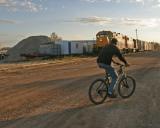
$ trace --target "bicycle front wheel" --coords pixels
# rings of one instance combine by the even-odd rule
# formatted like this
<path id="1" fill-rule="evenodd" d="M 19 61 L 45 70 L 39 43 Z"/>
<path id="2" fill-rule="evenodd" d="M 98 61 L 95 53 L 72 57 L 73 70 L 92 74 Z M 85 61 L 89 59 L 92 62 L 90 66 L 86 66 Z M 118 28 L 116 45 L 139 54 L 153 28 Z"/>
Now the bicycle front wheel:
<path id="1" fill-rule="evenodd" d="M 102 104 L 105 100 L 107 97 L 108 88 L 106 82 L 102 79 L 98 79 L 96 80 L 90 85 L 88 95 L 89 93 L 89 99 L 90 99 L 92 103 L 97 104 Z"/>
<path id="2" fill-rule="evenodd" d="M 136 83 L 134 79 L 135 78 L 133 78 L 130 76 L 126 76 L 126 77 L 122 79 L 119 83 L 118 88 L 119 95 L 123 98 L 127 98 L 131 96 L 134 92 L 135 91 Z"/>

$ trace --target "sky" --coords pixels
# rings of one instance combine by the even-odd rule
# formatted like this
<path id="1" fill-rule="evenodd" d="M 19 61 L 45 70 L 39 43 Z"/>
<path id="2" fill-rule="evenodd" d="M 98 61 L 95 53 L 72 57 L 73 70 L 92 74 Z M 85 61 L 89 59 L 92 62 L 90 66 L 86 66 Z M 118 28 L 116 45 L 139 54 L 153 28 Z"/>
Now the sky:
<path id="1" fill-rule="evenodd" d="M 121 33 L 130 37 L 136 38 L 136 28 L 138 33 L 138 39 L 149 41 L 160 42 L 160 0 L 0 0 L 0 46 L 13 46 L 23 39 L 32 36 L 43 35 L 50 36 L 51 33 L 54 32 L 60 36 L 65 40 L 91 40 L 95 39 L 97 32 L 103 30 Z"/>

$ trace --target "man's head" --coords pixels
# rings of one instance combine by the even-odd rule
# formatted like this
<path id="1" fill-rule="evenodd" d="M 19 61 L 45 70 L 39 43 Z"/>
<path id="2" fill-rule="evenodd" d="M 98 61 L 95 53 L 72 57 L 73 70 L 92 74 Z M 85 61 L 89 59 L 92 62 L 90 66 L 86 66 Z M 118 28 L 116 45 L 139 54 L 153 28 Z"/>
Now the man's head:
<path id="1" fill-rule="evenodd" d="M 112 38 L 111 40 L 111 44 L 117 45 L 117 41 L 118 42 L 116 38 Z"/>

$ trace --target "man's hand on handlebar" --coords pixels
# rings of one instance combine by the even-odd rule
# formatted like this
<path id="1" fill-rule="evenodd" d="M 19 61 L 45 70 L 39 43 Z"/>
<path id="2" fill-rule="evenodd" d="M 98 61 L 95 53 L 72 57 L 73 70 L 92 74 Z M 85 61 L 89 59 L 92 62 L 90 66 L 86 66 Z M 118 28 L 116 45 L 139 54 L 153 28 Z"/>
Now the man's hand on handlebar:
<path id="1" fill-rule="evenodd" d="M 117 62 L 112 59 L 112 61 L 114 64 L 122 66 L 123 64 Z M 127 63 L 126 62 L 125 66 L 128 67 L 131 65 Z"/>
<path id="2" fill-rule="evenodd" d="M 117 65 L 121 65 L 121 64 L 117 62 L 112 59 L 112 62 Z"/>
<path id="3" fill-rule="evenodd" d="M 117 62 L 114 64 L 119 65 L 123 65 Z"/>
<path id="4" fill-rule="evenodd" d="M 131 66 L 127 63 L 124 65 L 127 67 Z"/>

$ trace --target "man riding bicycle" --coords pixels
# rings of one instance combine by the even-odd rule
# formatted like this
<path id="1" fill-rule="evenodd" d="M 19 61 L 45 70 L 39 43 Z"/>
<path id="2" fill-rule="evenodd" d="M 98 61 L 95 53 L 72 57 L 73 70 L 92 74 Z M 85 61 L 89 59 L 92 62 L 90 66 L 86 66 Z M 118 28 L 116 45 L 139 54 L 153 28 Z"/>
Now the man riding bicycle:
<path id="1" fill-rule="evenodd" d="M 119 59 L 120 60 L 123 62 L 124 62 L 125 66 L 129 66 L 129 65 L 125 59 L 120 52 L 120 51 L 117 46 L 116 47 L 118 41 L 117 40 L 116 38 L 112 38 L 111 43 L 104 46 L 100 52 L 98 56 L 97 61 L 99 67 L 105 69 L 107 73 L 111 76 L 112 80 L 110 85 L 108 89 L 108 96 L 111 98 L 115 98 L 117 97 L 115 93 L 113 91 L 114 87 L 116 83 L 117 78 L 117 74 L 113 67 L 111 66 L 111 62 L 115 63 L 112 59 L 113 56 L 117 56 Z"/>

